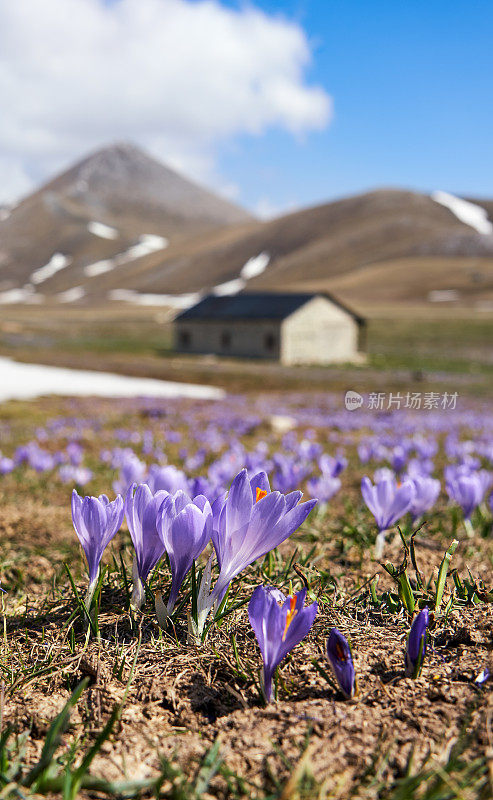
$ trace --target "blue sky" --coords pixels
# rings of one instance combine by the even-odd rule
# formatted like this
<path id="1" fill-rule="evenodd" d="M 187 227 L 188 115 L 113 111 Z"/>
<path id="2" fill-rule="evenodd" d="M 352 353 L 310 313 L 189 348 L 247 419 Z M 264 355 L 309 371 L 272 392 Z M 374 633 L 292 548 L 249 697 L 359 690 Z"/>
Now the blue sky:
<path id="1" fill-rule="evenodd" d="M 493 197 L 492 141 L 493 137 L 493 1 L 397 0 L 251 0 L 91 0 L 0 0 L 0 201 L 13 201 L 88 153 L 116 140 L 131 140 L 181 172 L 258 212 L 278 212 L 382 186 L 406 187 L 426 191 L 440 189 L 460 195 Z"/>
<path id="2" fill-rule="evenodd" d="M 289 0 L 282 2 L 259 0 L 256 4 L 269 13 L 280 13 L 301 23 L 313 46 L 313 61 L 308 80 L 323 85 L 333 100 L 333 119 L 325 131 L 306 134 L 300 142 L 285 132 L 271 131 L 256 140 L 245 136 L 235 150 L 223 154 L 219 161 L 220 171 L 242 187 L 241 197 L 253 206 L 259 194 L 276 206 L 309 204 L 382 185 L 403 186 L 427 191 L 439 188 L 462 195 L 493 197 L 493 2 L 443 2 L 439 0 L 400 2 L 365 0 Z M 232 0 L 229 6 L 242 7 Z"/>

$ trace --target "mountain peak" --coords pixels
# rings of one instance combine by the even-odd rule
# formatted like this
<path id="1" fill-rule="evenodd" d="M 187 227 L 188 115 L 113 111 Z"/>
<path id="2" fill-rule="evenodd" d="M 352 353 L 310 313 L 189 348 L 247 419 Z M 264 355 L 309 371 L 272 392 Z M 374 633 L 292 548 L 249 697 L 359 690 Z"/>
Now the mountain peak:
<path id="1" fill-rule="evenodd" d="M 132 216 L 147 217 L 155 221 L 168 217 L 173 221 L 173 227 L 184 228 L 191 226 L 203 229 L 247 222 L 253 220 L 248 212 L 179 174 L 133 143 L 124 141 L 111 143 L 88 155 L 44 186 L 40 190 L 84 205 L 92 212 L 108 217 Z"/>
<path id="2" fill-rule="evenodd" d="M 119 164 L 146 164 L 158 169 L 163 168 L 168 169 L 165 165 L 161 163 L 142 148 L 131 142 L 125 141 L 116 141 L 100 148 L 90 153 L 74 165 L 75 169 L 87 168 L 89 165 L 95 169 L 100 169 L 106 166 L 115 166 Z"/>

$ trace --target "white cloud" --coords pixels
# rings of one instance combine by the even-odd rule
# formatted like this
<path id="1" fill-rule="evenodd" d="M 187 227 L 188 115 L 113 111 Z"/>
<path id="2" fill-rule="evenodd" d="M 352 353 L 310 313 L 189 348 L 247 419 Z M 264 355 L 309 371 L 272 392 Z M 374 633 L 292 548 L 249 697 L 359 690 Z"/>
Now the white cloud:
<path id="1" fill-rule="evenodd" d="M 28 192 L 32 185 L 32 181 L 27 173 L 22 159 L 4 154 L 0 153 L 0 201 L 12 202 L 27 192 Z M 0 117 L 0 129 L 2 123 Z"/>
<path id="2" fill-rule="evenodd" d="M 278 15 L 270 16 L 250 5 L 238 10 L 228 9 L 215 0 L 118 0 L 109 4 L 100 0 L 0 0 L 0 184 L 12 194 L 26 190 L 26 176 L 45 176 L 93 148 L 113 140 L 130 139 L 145 146 L 167 162 L 202 180 L 213 177 L 217 149 L 240 134 L 260 135 L 272 126 L 297 134 L 327 126 L 332 104 L 324 89 L 309 85 L 305 76 L 311 60 L 310 44 L 301 26 Z"/>

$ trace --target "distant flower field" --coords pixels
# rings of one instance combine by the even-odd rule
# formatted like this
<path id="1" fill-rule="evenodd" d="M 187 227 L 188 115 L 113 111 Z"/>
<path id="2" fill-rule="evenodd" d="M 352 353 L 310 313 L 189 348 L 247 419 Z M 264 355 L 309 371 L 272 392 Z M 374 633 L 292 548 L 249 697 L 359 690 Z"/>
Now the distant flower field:
<path id="1" fill-rule="evenodd" d="M 49 795 L 196 798 L 411 798 L 488 797 L 491 748 L 490 664 L 493 590 L 493 410 L 484 404 L 460 402 L 455 409 L 345 409 L 339 396 L 302 393 L 234 395 L 220 400 L 45 400 L 4 405 L 0 418 L 0 572 L 3 625 L 0 647 L 0 797 Z"/>

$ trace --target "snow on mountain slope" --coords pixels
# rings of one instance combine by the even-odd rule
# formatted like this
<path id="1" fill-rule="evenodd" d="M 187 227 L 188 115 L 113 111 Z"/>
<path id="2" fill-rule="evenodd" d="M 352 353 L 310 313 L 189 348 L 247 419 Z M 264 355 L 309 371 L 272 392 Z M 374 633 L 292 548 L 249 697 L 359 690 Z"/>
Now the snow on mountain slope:
<path id="1" fill-rule="evenodd" d="M 479 234 L 488 235 L 493 234 L 493 223 L 489 220 L 487 211 L 482 207 L 443 191 L 436 191 L 431 194 L 432 199 L 436 202 L 446 207 L 462 222 L 476 230 Z"/>
<path id="2" fill-rule="evenodd" d="M 233 295 L 237 294 L 245 288 L 247 282 L 240 278 L 236 278 L 217 285 L 212 288 L 212 294 L 219 296 L 224 296 Z"/>
<path id="3" fill-rule="evenodd" d="M 88 231 L 98 237 L 105 239 L 113 240 L 118 238 L 118 231 L 114 228 L 103 223 L 96 221 L 90 221 L 87 226 Z"/>
<path id="4" fill-rule="evenodd" d="M 242 268 L 240 272 L 240 279 L 249 280 L 258 276 L 264 272 L 270 261 L 269 253 L 263 252 L 258 255 L 249 259 Z"/>
<path id="5" fill-rule="evenodd" d="M 27 284 L 23 287 L 9 290 L 0 293 L 0 305 L 23 304 L 34 304 L 43 302 L 43 296 L 38 293 L 36 293 L 34 288 L 31 284 Z"/>
<path id="6" fill-rule="evenodd" d="M 152 234 L 142 234 L 139 238 L 138 242 L 130 247 L 125 251 L 116 255 L 111 258 L 98 261 L 84 267 L 84 274 L 89 277 L 94 277 L 109 272 L 119 266 L 166 248 L 169 244 L 168 240 L 164 237 Z"/>
<path id="7" fill-rule="evenodd" d="M 81 286 L 77 286 L 70 289 L 60 293 L 57 296 L 58 301 L 62 303 L 71 303 L 76 302 L 82 299 L 85 295 L 85 289 Z"/>
<path id="8" fill-rule="evenodd" d="M 109 272 L 114 269 L 117 265 L 115 262 L 115 258 L 111 258 L 109 259 L 104 259 L 85 266 L 83 271 L 86 276 L 91 277 L 95 277 L 104 273 Z"/>
<path id="9" fill-rule="evenodd" d="M 52 256 L 47 264 L 33 272 L 31 276 L 31 283 L 37 285 L 47 280 L 56 274 L 56 273 L 70 265 L 72 260 L 70 256 L 65 255 L 61 253 L 56 252 Z"/>
<path id="10" fill-rule="evenodd" d="M 240 277 L 215 285 L 212 289 L 212 294 L 219 296 L 235 295 L 247 287 L 247 281 L 262 274 L 270 262 L 270 257 L 267 253 L 263 252 L 258 255 L 249 259 L 240 270 Z"/>
<path id="11" fill-rule="evenodd" d="M 139 293 L 135 291 L 126 289 L 114 289 L 109 292 L 109 299 L 118 302 L 124 302 L 137 305 L 150 306 L 164 306 L 180 310 L 184 310 L 196 304 L 201 298 L 201 293 L 194 293 L 178 295 L 161 294 Z"/>

